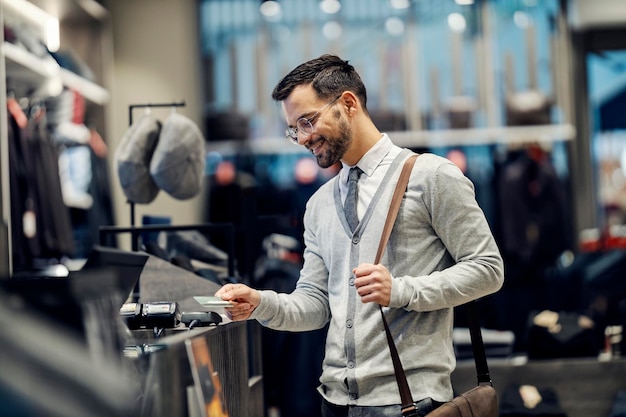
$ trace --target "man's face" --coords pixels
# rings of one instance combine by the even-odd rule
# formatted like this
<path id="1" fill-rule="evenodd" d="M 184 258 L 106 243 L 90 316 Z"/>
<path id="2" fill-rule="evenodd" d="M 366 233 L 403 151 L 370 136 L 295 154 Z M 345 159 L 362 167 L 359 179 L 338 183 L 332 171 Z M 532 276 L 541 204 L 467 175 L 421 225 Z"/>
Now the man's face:
<path id="1" fill-rule="evenodd" d="M 285 117 L 289 127 L 297 127 L 299 119 L 306 119 L 310 124 L 310 133 L 306 133 L 299 130 L 297 135 L 298 143 L 306 147 L 316 158 L 318 165 L 323 168 L 327 168 L 338 162 L 342 158 L 352 142 L 352 131 L 341 111 L 341 98 L 330 102 L 319 99 L 311 86 L 298 86 L 282 104 Z"/>

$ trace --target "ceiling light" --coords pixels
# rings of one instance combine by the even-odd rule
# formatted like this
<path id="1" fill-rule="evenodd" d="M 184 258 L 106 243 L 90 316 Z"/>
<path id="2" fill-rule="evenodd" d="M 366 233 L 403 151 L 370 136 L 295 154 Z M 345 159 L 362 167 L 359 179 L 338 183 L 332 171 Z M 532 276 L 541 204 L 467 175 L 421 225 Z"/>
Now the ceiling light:
<path id="1" fill-rule="evenodd" d="M 531 17 L 526 13 L 522 11 L 516 11 L 513 16 L 513 19 L 516 26 L 522 29 L 524 29 L 530 26 L 531 22 Z"/>
<path id="2" fill-rule="evenodd" d="M 279 17 L 281 12 L 281 8 L 280 4 L 276 1 L 272 0 L 266 0 L 268 1 L 263 1 L 259 8 L 260 13 L 264 16 L 269 19 L 275 19 Z"/>
<path id="3" fill-rule="evenodd" d="M 325 37 L 330 40 L 335 40 L 340 38 L 342 34 L 342 28 L 341 24 L 335 21 L 331 21 L 323 24 L 322 32 Z"/>
<path id="4" fill-rule="evenodd" d="M 323 12 L 327 14 L 336 14 L 341 8 L 341 3 L 337 0 L 324 0 L 320 1 L 319 6 L 322 11 Z"/>
<path id="5" fill-rule="evenodd" d="M 385 28 L 388 33 L 393 36 L 401 36 L 404 32 L 404 22 L 400 18 L 396 17 L 389 17 L 385 22 Z"/>
<path id="6" fill-rule="evenodd" d="M 466 20 L 462 14 L 458 13 L 451 13 L 448 17 L 448 25 L 452 31 L 457 32 L 461 32 L 465 31 L 466 27 Z"/>
<path id="7" fill-rule="evenodd" d="M 397 9 L 406 9 L 410 7 L 410 0 L 389 0 L 389 3 L 392 8 Z"/>

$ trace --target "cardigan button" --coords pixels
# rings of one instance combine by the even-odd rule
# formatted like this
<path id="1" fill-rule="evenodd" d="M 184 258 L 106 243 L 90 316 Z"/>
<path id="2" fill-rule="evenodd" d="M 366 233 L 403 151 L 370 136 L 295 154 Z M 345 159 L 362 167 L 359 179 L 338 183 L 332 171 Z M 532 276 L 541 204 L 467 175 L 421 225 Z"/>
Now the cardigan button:
<path id="1" fill-rule="evenodd" d="M 353 235 L 352 242 L 354 244 L 358 244 L 360 240 L 360 236 L 355 235 L 354 237 Z"/>

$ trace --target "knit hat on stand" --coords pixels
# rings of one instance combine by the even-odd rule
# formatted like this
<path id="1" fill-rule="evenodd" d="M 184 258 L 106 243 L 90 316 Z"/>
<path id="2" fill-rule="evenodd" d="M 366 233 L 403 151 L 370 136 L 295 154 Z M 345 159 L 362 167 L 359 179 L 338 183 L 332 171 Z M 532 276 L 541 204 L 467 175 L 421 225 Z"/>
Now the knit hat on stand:
<path id="1" fill-rule="evenodd" d="M 145 204 L 152 202 L 160 190 L 150 175 L 150 163 L 158 142 L 161 129 L 161 123 L 146 113 L 130 127 L 124 135 L 116 151 L 115 156 L 117 171 L 123 191 L 129 201 L 134 203 Z"/>
<path id="2" fill-rule="evenodd" d="M 205 165 L 205 140 L 198 126 L 188 118 L 173 111 L 168 117 L 163 125 L 160 138 L 150 164 L 150 173 L 155 183 L 174 198 L 182 200 L 191 198 L 200 193 Z"/>

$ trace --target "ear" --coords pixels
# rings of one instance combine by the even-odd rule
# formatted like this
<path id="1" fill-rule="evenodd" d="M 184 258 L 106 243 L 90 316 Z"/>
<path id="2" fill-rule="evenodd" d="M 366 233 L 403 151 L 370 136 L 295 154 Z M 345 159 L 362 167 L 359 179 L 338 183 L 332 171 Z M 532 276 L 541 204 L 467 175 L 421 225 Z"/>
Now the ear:
<path id="1" fill-rule="evenodd" d="M 348 113 L 348 114 L 352 116 L 356 114 L 357 110 L 361 107 L 358 98 L 350 91 L 345 91 L 342 95 L 341 99 Z"/>

